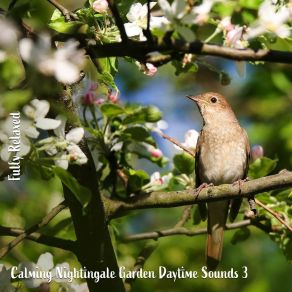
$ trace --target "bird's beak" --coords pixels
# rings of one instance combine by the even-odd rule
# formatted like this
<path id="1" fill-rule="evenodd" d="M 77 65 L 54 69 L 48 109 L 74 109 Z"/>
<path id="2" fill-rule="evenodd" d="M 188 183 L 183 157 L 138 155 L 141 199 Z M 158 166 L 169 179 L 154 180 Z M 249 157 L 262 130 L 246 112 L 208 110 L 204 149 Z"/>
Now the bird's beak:
<path id="1" fill-rule="evenodd" d="M 200 95 L 196 96 L 190 95 L 186 95 L 187 98 L 191 99 L 191 100 L 196 102 L 197 103 L 201 100 L 200 97 Z"/>

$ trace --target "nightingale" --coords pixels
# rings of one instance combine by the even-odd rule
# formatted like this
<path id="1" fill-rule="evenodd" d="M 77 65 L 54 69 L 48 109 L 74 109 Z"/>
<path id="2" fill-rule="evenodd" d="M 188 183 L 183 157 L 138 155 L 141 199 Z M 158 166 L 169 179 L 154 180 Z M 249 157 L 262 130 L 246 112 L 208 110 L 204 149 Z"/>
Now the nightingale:
<path id="1" fill-rule="evenodd" d="M 239 188 L 241 180 L 244 180 L 247 176 L 248 165 L 250 148 L 247 134 L 240 125 L 233 111 L 225 98 L 220 94 L 212 92 L 208 92 L 197 96 L 188 95 L 187 97 L 194 101 L 197 105 L 203 120 L 203 126 L 198 139 L 195 159 L 196 165 L 195 169 L 196 173 L 196 186 L 198 190 L 209 185 L 216 185 L 239 182 Z M 229 216 L 231 221 L 234 220 L 239 210 L 242 198 L 231 200 L 222 200 L 207 203 L 207 233 L 206 256 L 206 265 L 209 270 L 215 270 L 221 260 L 224 237 L 224 231 L 227 219 L 228 212 L 230 208 Z M 199 209 L 202 219 L 206 218 L 206 205 L 200 204 Z"/>

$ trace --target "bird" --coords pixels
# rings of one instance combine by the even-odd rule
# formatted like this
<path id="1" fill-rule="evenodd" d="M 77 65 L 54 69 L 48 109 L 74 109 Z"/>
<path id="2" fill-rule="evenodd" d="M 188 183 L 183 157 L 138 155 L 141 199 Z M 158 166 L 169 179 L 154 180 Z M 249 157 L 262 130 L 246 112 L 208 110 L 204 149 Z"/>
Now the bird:
<path id="1" fill-rule="evenodd" d="M 196 103 L 203 120 L 203 126 L 200 132 L 196 148 L 195 161 L 196 185 L 198 191 L 205 187 L 212 185 L 216 185 L 233 183 L 240 183 L 247 178 L 250 150 L 249 140 L 245 130 L 241 127 L 231 107 L 223 95 L 213 92 L 209 92 L 199 95 L 188 95 L 187 97 Z M 206 266 L 208 270 L 213 271 L 217 268 L 222 256 L 223 243 L 224 239 L 224 231 L 227 220 L 228 214 L 231 221 L 234 220 L 239 210 L 242 201 L 241 197 L 233 200 L 224 200 L 209 202 L 207 204 L 207 211 L 205 204 L 199 204 L 199 209 L 202 219 L 207 218 Z"/>

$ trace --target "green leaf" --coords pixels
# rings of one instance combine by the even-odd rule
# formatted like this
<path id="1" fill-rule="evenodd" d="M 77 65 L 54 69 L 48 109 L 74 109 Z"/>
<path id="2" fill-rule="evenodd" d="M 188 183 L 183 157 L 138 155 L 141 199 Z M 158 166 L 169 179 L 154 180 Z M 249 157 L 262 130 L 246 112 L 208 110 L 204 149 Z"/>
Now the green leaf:
<path id="1" fill-rule="evenodd" d="M 115 104 L 106 103 L 101 105 L 100 109 L 103 114 L 108 117 L 112 117 L 117 116 L 124 113 L 124 109 L 120 106 L 116 104 Z"/>
<path id="2" fill-rule="evenodd" d="M 137 141 L 145 141 L 150 135 L 148 131 L 145 128 L 137 126 L 135 126 L 133 127 L 127 128 L 124 132 L 123 130 L 123 134 L 129 135 L 130 138 Z"/>
<path id="3" fill-rule="evenodd" d="M 175 168 L 181 173 L 184 173 L 189 175 L 193 173 L 195 168 L 195 161 L 193 157 L 187 154 L 183 153 L 182 154 L 178 154 L 174 156 L 173 160 Z"/>
<path id="4" fill-rule="evenodd" d="M 231 241 L 232 244 L 236 244 L 240 242 L 245 241 L 250 235 L 250 231 L 247 227 L 243 227 L 241 228 L 234 233 L 232 238 Z"/>
<path id="5" fill-rule="evenodd" d="M 138 170 L 130 169 L 129 171 L 128 182 L 128 186 L 131 192 L 136 192 L 140 190 L 141 190 L 142 186 L 149 181 L 149 176 L 146 172 L 142 170 Z"/>
<path id="6" fill-rule="evenodd" d="M 116 90 L 118 90 L 118 89 L 114 81 L 114 78 L 110 72 L 106 72 L 106 71 L 101 74 L 99 74 L 98 78 L 100 82 L 102 82 L 106 85 L 111 87 Z"/>
<path id="7" fill-rule="evenodd" d="M 112 83 L 113 81 L 113 77 L 110 77 L 104 74 L 106 72 L 112 76 L 117 72 L 117 58 L 115 57 L 110 57 L 106 58 L 99 58 L 99 63 L 102 69 L 103 75 L 102 75 L 103 77 L 101 78 L 105 78 L 106 82 L 108 83 L 108 82 Z"/>
<path id="8" fill-rule="evenodd" d="M 190 63 L 185 64 L 182 62 L 177 60 L 173 60 L 175 61 L 172 61 L 172 64 L 175 68 L 176 69 L 175 74 L 176 75 L 178 76 L 180 73 L 195 73 L 197 72 L 199 67 L 198 67 L 197 63 L 193 62 L 188 62 Z"/>
<path id="9" fill-rule="evenodd" d="M 162 118 L 162 114 L 160 110 L 157 107 L 153 106 L 148 106 L 146 107 L 136 107 L 138 108 L 132 107 L 127 107 L 125 112 L 129 115 L 124 119 L 123 123 L 125 124 L 136 123 L 142 123 L 149 122 L 153 123 L 158 121 Z"/>
<path id="10" fill-rule="evenodd" d="M 50 23 L 48 26 L 52 29 L 60 33 L 67 34 L 86 33 L 88 28 L 88 25 L 78 21 L 65 22 L 63 18 L 60 18 Z"/>
<path id="11" fill-rule="evenodd" d="M 28 102 L 31 97 L 31 93 L 30 90 L 11 90 L 13 91 L 8 91 L 2 95 L 2 104 L 6 111 L 11 112 L 15 110 L 20 108 L 20 107 Z"/>
<path id="12" fill-rule="evenodd" d="M 264 204 L 273 204 L 277 203 L 277 201 L 276 197 L 272 196 L 271 196 L 269 192 L 267 192 L 265 193 L 260 194 L 257 196 L 258 197 L 256 198 Z"/>
<path id="13" fill-rule="evenodd" d="M 277 159 L 274 160 L 266 157 L 264 157 L 259 159 L 258 159 L 255 161 L 249 166 L 248 177 L 254 179 L 265 176 L 272 172 L 275 168 L 277 164 Z"/>
<path id="14" fill-rule="evenodd" d="M 91 191 L 87 188 L 79 184 L 79 183 L 76 178 L 71 175 L 68 171 L 63 169 L 64 168 L 56 167 L 55 166 L 54 171 L 55 173 L 60 179 L 65 186 L 70 189 L 70 190 L 75 196 L 77 200 L 81 203 L 83 207 L 86 207 L 89 202 L 91 198 Z"/>
<path id="15" fill-rule="evenodd" d="M 21 61 L 20 62 L 20 58 L 12 55 L 9 55 L 7 59 L 3 62 L 1 63 L 0 61 L 0 82 L 7 86 L 8 88 L 12 88 L 18 85 L 25 77 L 25 73 L 24 68 Z"/>

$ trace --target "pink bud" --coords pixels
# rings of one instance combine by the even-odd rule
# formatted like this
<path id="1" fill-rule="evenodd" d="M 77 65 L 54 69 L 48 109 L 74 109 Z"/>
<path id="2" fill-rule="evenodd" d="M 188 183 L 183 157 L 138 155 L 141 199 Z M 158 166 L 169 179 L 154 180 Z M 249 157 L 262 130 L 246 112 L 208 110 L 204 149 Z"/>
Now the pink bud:
<path id="1" fill-rule="evenodd" d="M 119 100 L 119 96 L 118 92 L 114 92 L 110 89 L 109 89 L 107 98 L 109 98 L 107 99 L 113 103 L 117 103 Z"/>
<path id="2" fill-rule="evenodd" d="M 264 150 L 262 146 L 260 145 L 254 145 L 251 149 L 251 160 L 254 161 L 259 158 L 262 158 L 264 155 Z"/>
<path id="3" fill-rule="evenodd" d="M 85 96 L 82 97 L 82 103 L 85 105 L 90 105 L 94 104 L 95 98 L 95 96 L 93 92 L 90 91 L 86 93 Z"/>
<path id="4" fill-rule="evenodd" d="M 156 158 L 160 158 L 163 154 L 161 150 L 156 148 L 154 148 L 150 150 L 150 153 L 152 157 Z"/>
<path id="5" fill-rule="evenodd" d="M 156 68 L 153 64 L 149 63 L 146 63 L 146 68 L 144 72 L 143 73 L 148 76 L 153 76 L 155 75 L 157 71 L 157 66 Z"/>
<path id="6" fill-rule="evenodd" d="M 96 12 L 101 13 L 105 13 L 107 11 L 108 7 L 108 2 L 105 0 L 97 0 L 93 2 L 92 7 Z"/>
<path id="7" fill-rule="evenodd" d="M 219 28 L 220 26 L 223 30 L 228 32 L 229 31 L 233 30 L 234 29 L 234 25 L 231 22 L 231 21 L 230 17 L 227 17 L 223 18 L 219 24 Z"/>
<path id="8" fill-rule="evenodd" d="M 98 98 L 100 99 L 96 99 L 94 102 L 95 105 L 100 105 L 104 103 L 106 101 L 102 98 Z"/>

